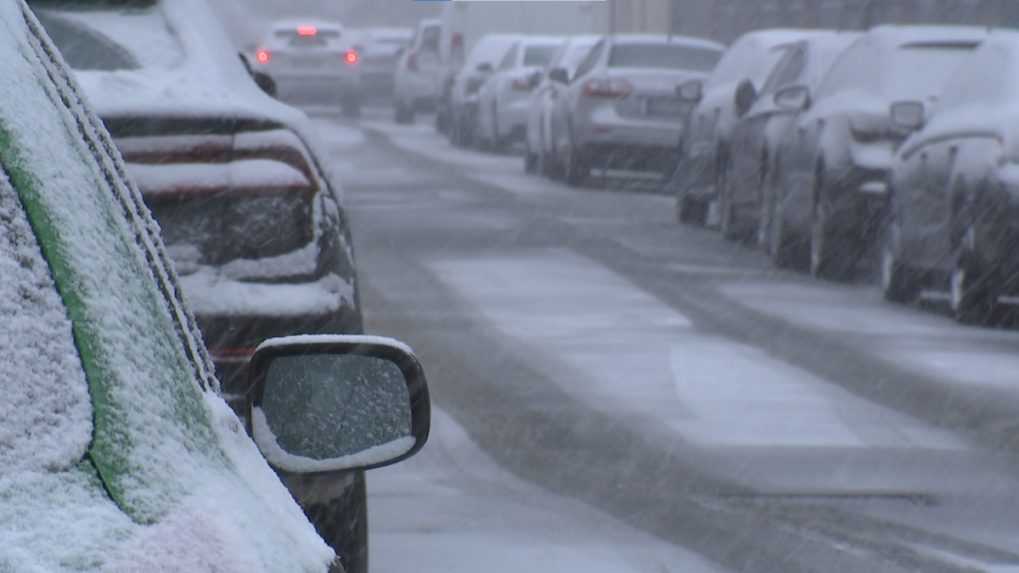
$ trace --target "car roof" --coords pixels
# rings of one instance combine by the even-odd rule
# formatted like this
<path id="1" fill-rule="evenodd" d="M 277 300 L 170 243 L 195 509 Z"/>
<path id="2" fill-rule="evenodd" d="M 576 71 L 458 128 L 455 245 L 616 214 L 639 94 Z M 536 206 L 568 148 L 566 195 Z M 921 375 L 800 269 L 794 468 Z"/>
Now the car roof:
<path id="1" fill-rule="evenodd" d="M 966 43 L 978 43 L 984 41 L 990 33 L 990 29 L 972 26 L 935 26 L 913 25 L 885 25 L 873 28 L 866 35 L 875 42 L 886 47 L 895 47 L 911 43 L 923 42 Z"/>
<path id="2" fill-rule="evenodd" d="M 633 44 L 644 43 L 683 45 L 711 49 L 715 49 L 721 51 L 726 49 L 725 45 L 720 43 L 708 40 L 686 36 L 674 35 L 650 34 L 617 34 L 608 37 L 614 43 L 629 43 Z"/>

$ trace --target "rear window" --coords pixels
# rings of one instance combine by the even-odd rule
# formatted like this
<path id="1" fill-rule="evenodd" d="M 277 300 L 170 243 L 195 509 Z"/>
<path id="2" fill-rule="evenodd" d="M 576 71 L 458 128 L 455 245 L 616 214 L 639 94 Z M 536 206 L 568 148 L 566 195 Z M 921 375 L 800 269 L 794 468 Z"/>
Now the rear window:
<path id="1" fill-rule="evenodd" d="M 548 45 L 534 45 L 526 47 L 524 53 L 523 67 L 543 67 L 548 65 L 556 54 L 560 46 L 553 44 Z"/>
<path id="2" fill-rule="evenodd" d="M 709 72 L 718 64 L 721 57 L 721 51 L 690 46 L 659 44 L 623 44 L 613 46 L 609 57 L 608 66 L 616 68 L 655 68 Z"/>
<path id="3" fill-rule="evenodd" d="M 976 43 L 933 44 L 907 44 L 896 50 L 882 76 L 883 81 L 882 92 L 892 100 L 921 99 L 939 95 L 949 77 L 977 47 Z"/>
<path id="4" fill-rule="evenodd" d="M 342 35 L 340 31 L 335 29 L 321 29 L 311 26 L 292 29 L 276 30 L 273 35 L 276 42 L 293 47 L 320 47 L 327 46 L 339 40 Z"/>

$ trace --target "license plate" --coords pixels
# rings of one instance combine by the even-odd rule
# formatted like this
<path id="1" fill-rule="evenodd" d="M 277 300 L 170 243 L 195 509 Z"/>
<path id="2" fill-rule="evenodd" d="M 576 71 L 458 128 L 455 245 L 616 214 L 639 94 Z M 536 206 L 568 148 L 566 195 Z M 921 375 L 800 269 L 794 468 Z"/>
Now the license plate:
<path id="1" fill-rule="evenodd" d="M 687 110 L 685 103 L 680 100 L 673 98 L 649 98 L 647 101 L 647 114 L 651 116 L 670 117 L 678 117 L 684 115 Z"/>

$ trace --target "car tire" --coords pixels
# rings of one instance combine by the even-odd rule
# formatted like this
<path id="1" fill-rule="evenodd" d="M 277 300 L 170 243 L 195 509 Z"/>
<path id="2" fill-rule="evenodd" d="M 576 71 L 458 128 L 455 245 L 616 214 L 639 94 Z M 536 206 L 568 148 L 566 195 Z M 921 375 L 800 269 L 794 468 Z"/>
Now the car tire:
<path id="1" fill-rule="evenodd" d="M 695 199 L 686 193 L 681 192 L 677 197 L 676 202 L 676 218 L 678 223 L 683 224 L 702 226 L 706 225 L 709 207 L 709 203 Z"/>
<path id="2" fill-rule="evenodd" d="M 572 187 L 579 187 L 587 180 L 590 175 L 590 168 L 586 163 L 577 149 L 571 137 L 566 150 L 567 151 L 563 166 L 564 172 L 564 179 L 567 184 Z"/>
<path id="3" fill-rule="evenodd" d="M 956 321 L 962 324 L 973 325 L 992 325 L 1001 323 L 1005 313 L 1005 306 L 998 301 L 1001 291 L 1000 279 L 992 272 L 980 272 L 979 268 L 973 261 L 973 257 L 964 251 L 958 255 L 949 279 L 950 308 Z"/>
<path id="4" fill-rule="evenodd" d="M 394 120 L 397 124 L 406 125 L 414 123 L 414 113 L 413 109 L 397 100 L 394 105 Z"/>
<path id="5" fill-rule="evenodd" d="M 789 231 L 789 227 L 785 217 L 784 208 L 781 200 L 776 200 L 775 206 L 769 226 L 769 232 L 768 251 L 774 266 L 781 268 L 800 268 L 805 266 L 804 262 L 810 254 L 804 254 L 805 246 L 802 240 Z"/>
<path id="6" fill-rule="evenodd" d="M 856 257 L 846 242 L 851 238 L 841 236 L 836 230 L 831 220 L 832 208 L 827 195 L 823 190 L 823 175 L 818 175 L 817 184 L 821 190 L 815 196 L 811 220 L 810 253 L 810 272 L 812 276 L 823 279 L 844 282 L 851 278 L 856 266 Z"/>
<path id="7" fill-rule="evenodd" d="M 901 260 L 898 236 L 900 232 L 897 222 L 890 221 L 884 233 L 880 255 L 880 284 L 883 297 L 887 301 L 897 303 L 909 303 L 916 299 L 920 293 L 922 286 L 921 274 Z"/>
<path id="8" fill-rule="evenodd" d="M 537 154 L 533 153 L 528 146 L 524 154 L 524 171 L 529 174 L 533 174 L 538 172 L 538 168 L 539 160 Z"/>

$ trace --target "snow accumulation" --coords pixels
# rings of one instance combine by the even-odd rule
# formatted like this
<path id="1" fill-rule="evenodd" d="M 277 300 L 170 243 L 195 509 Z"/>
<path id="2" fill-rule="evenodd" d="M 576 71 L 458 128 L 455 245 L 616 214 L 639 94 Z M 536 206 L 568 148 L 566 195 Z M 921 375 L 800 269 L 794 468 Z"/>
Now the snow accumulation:
<path id="1" fill-rule="evenodd" d="M 403 342 L 389 337 L 366 335 L 307 334 L 273 338 L 264 341 L 258 346 L 258 350 L 292 344 L 324 344 L 337 343 L 360 344 L 370 344 L 388 346 L 396 348 L 409 355 L 415 354 L 412 348 Z"/>
<path id="2" fill-rule="evenodd" d="M 256 312 L 261 316 L 295 317 L 314 315 L 336 311 L 345 305 L 350 306 L 354 300 L 354 285 L 336 274 L 327 274 L 315 282 L 294 284 L 258 283 L 233 280 L 207 266 L 194 273 L 180 278 L 190 307 L 197 314 L 207 316 L 242 315 Z"/>
<path id="3" fill-rule="evenodd" d="M 280 161 L 265 159 L 251 159 L 220 163 L 134 164 L 128 164 L 128 172 L 145 192 L 155 194 L 181 192 L 193 192 L 197 193 L 219 191 L 228 189 L 251 190 L 260 189 L 297 190 L 310 188 L 310 183 L 300 171 Z"/>
<path id="4" fill-rule="evenodd" d="M 282 448 L 268 423 L 262 409 L 256 407 L 252 412 L 253 431 L 256 442 L 268 461 L 275 466 L 296 473 L 305 473 L 333 471 L 372 465 L 395 459 L 411 450 L 417 442 L 413 436 L 405 436 L 360 452 L 335 458 L 318 460 L 292 454 Z"/>
<path id="5" fill-rule="evenodd" d="M 0 153 L 23 202 L 34 204 L 32 219 L 65 304 L 67 316 L 62 316 L 55 297 L 48 297 L 43 268 L 28 255 L 37 247 L 24 243 L 0 255 L 3 276 L 0 312 L 15 314 L 9 306 L 14 300 L 41 310 L 33 325 L 6 326 L 0 334 L 0 374 L 7 377 L 6 399 L 0 409 L 0 571 L 37 572 L 96 570 L 127 571 L 323 571 L 333 556 L 273 474 L 222 399 L 202 391 L 195 374 L 202 369 L 188 353 L 189 340 L 175 329 L 176 302 L 164 297 L 158 286 L 167 271 L 146 260 L 146 252 L 162 253 L 161 244 L 148 244 L 147 213 L 136 211 L 133 192 L 122 184 L 108 185 L 104 169 L 112 166 L 108 159 L 97 161 L 78 130 L 94 143 L 102 139 L 59 68 L 40 58 L 44 47 L 26 33 L 22 2 L 0 2 L 0 72 L 8 81 L 0 82 Z M 0 243 L 27 237 L 25 224 L 3 218 Z M 69 336 L 68 317 L 80 352 L 60 348 Z M 1 207 L 7 215 L 19 210 L 7 192 Z M 47 363 L 30 368 L 27 353 L 38 353 Z M 84 378 L 91 389 L 92 409 L 85 400 Z M 28 433 L 17 429 L 25 423 L 34 424 Z M 74 116 L 60 102 L 69 100 Z M 88 461 L 79 463 L 87 446 Z M 31 343 L 44 335 L 46 343 Z"/>

